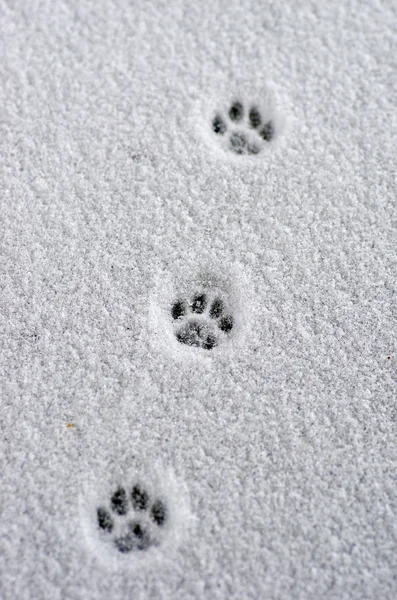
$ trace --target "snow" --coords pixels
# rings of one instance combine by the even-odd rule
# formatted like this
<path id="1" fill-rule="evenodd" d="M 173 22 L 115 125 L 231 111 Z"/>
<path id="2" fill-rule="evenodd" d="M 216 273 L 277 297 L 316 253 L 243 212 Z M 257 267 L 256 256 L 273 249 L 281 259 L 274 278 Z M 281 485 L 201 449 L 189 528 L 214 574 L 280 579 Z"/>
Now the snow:
<path id="1" fill-rule="evenodd" d="M 1 1 L 1 11 L 0 262 L 0 459 L 0 599 L 9 600 L 225 599 L 316 600 L 396 599 L 397 595 L 396 396 L 396 133 L 396 7 L 393 3 L 305 0 L 257 3 L 252 0 L 223 2 L 95 0 Z M 156 540 L 147 549 L 119 552 L 113 538 L 129 528 L 133 486 L 139 484 L 151 498 L 147 510 L 134 515 Z M 111 497 L 121 486 L 129 497 L 129 515 L 112 514 L 114 531 L 100 530 L 96 513 L 100 506 L 111 512 Z M 167 507 L 167 521 L 157 529 L 151 506 L 159 498 Z M 197 347 L 178 341 L 178 331 L 193 322 L 194 333 L 181 339 L 197 341 Z M 171 308 L 178 299 L 186 303 L 186 313 L 174 319 Z M 243 119 L 231 119 L 230 108 L 238 101 L 243 105 Z M 262 127 L 271 121 L 275 133 L 270 141 L 261 136 Z M 249 115 L 253 106 L 260 112 L 261 124 L 254 127 Z M 194 298 L 205 294 L 205 311 L 196 312 Z M 221 115 L 226 132 L 214 132 L 214 118 Z M 233 320 L 227 332 L 220 327 L 224 315 Z M 213 301 L 221 301 L 224 313 L 217 316 Z"/>

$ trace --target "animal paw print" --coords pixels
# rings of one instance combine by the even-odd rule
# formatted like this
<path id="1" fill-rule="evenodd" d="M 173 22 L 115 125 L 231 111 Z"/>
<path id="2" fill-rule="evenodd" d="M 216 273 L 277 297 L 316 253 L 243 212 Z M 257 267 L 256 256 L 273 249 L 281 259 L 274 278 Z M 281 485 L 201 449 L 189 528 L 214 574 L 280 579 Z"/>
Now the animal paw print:
<path id="1" fill-rule="evenodd" d="M 230 333 L 234 324 L 232 316 L 225 312 L 225 304 L 221 298 L 216 297 L 210 302 L 206 293 L 202 293 L 193 297 L 190 304 L 183 300 L 179 300 L 175 301 L 170 312 L 176 325 L 175 334 L 178 341 L 183 344 L 194 347 L 200 347 L 204 349 L 210 350 L 217 346 L 223 337 Z"/>
<path id="2" fill-rule="evenodd" d="M 97 520 L 98 526 L 105 539 L 109 539 L 118 551 L 124 554 L 133 551 L 143 551 L 159 543 L 159 531 L 165 524 L 167 520 L 167 509 L 165 503 L 159 499 L 152 500 L 146 490 L 138 484 L 128 491 L 123 487 L 117 488 L 110 500 L 110 509 L 103 506 L 97 507 Z"/>
<path id="3" fill-rule="evenodd" d="M 218 135 L 228 139 L 227 144 L 228 149 L 239 155 L 255 155 L 259 153 L 267 143 L 272 141 L 275 135 L 275 128 L 273 120 L 263 120 L 262 115 L 257 106 L 251 105 L 247 113 L 241 101 L 235 101 L 230 107 L 226 117 L 217 112 L 212 122 L 212 130 Z"/>

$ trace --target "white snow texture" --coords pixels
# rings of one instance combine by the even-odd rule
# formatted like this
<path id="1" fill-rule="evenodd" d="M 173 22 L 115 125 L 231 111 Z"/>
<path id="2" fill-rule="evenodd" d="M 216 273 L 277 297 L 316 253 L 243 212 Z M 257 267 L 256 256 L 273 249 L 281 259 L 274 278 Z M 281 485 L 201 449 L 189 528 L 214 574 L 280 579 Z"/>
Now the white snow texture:
<path id="1" fill-rule="evenodd" d="M 396 304 L 397 2 L 384 0 L 210 0 L 0 0 L 0 184 L 0 600 L 397 600 L 397 308 Z"/>

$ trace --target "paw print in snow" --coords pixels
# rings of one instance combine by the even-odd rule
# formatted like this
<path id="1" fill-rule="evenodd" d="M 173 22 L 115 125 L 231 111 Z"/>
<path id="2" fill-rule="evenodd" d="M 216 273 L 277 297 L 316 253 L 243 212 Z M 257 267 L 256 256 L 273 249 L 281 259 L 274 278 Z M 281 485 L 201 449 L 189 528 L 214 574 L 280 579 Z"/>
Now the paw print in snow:
<path id="1" fill-rule="evenodd" d="M 275 128 L 273 120 L 263 120 L 260 110 L 254 105 L 250 106 L 248 113 L 244 108 L 243 104 L 236 100 L 230 107 L 227 116 L 223 116 L 217 112 L 212 121 L 212 129 L 217 135 L 228 139 L 227 146 L 229 150 L 239 155 L 255 155 L 259 153 L 267 143 L 272 141 L 275 136 Z"/>
<path id="2" fill-rule="evenodd" d="M 232 329 L 234 324 L 232 316 L 226 313 L 224 303 L 221 298 L 216 297 L 210 302 L 206 294 L 202 293 L 193 297 L 190 304 L 183 300 L 179 300 L 175 301 L 170 312 L 175 323 L 175 333 L 177 340 L 181 343 L 189 346 L 198 347 L 209 350 L 217 346 L 223 337 L 227 336 Z"/>
<path id="3" fill-rule="evenodd" d="M 159 531 L 165 524 L 167 520 L 167 509 L 165 503 L 159 499 L 152 501 L 146 490 L 139 485 L 135 485 L 128 493 L 124 487 L 120 487 L 115 491 L 110 500 L 110 509 L 103 506 L 97 507 L 97 520 L 98 526 L 104 538 L 110 540 L 118 551 L 125 554 L 134 551 L 142 551 L 159 544 Z"/>

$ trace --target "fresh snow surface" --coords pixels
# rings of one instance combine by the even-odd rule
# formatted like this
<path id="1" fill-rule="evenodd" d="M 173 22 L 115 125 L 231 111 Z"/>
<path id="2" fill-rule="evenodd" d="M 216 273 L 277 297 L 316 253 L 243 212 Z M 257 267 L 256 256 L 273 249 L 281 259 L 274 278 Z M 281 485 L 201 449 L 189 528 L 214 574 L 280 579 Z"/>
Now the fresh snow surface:
<path id="1" fill-rule="evenodd" d="M 0 345 L 0 600 L 395 600 L 397 596 L 397 253 L 396 167 L 397 145 L 397 3 L 390 0 L 273 0 L 168 0 L 0 0 Z"/>

